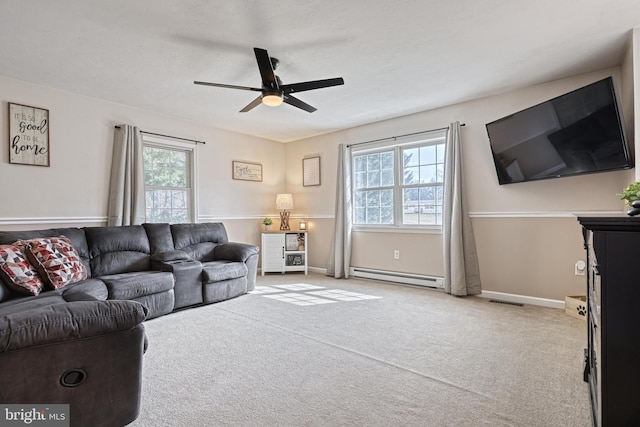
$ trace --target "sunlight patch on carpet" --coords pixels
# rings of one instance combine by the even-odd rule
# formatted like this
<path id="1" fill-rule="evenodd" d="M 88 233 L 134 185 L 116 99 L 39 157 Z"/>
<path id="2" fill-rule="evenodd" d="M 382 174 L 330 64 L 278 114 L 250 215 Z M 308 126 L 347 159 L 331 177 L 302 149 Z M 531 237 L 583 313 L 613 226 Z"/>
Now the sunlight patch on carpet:
<path id="1" fill-rule="evenodd" d="M 249 292 L 251 294 L 260 294 L 264 297 L 303 306 L 313 305 L 317 305 L 340 302 L 381 299 L 382 297 L 335 289 L 329 289 L 319 286 L 304 284 L 292 284 L 288 285 L 256 286 L 254 290 Z M 284 292 L 286 291 L 298 291 L 296 292 Z"/>
<path id="2" fill-rule="evenodd" d="M 264 297 L 274 299 L 285 302 L 291 303 L 297 305 L 318 305 L 322 304 L 335 303 L 339 301 L 325 299 L 316 297 L 315 296 L 298 293 L 284 293 L 282 294 L 273 294 L 263 295 Z"/>
<path id="3" fill-rule="evenodd" d="M 369 295 L 353 292 L 335 289 L 330 290 L 314 291 L 307 293 L 318 296 L 335 299 L 341 301 L 353 301 L 373 299 L 379 299 L 383 297 Z"/>
<path id="4" fill-rule="evenodd" d="M 302 284 L 297 284 L 277 285 L 273 285 L 273 287 L 284 289 L 290 291 L 303 291 L 319 289 L 324 289 L 324 287 L 315 285 L 300 283 Z"/>

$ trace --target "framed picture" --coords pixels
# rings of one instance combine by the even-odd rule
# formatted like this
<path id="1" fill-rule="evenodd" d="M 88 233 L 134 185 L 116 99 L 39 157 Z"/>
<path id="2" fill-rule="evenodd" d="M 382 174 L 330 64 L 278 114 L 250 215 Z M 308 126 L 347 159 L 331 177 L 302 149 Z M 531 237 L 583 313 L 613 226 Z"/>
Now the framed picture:
<path id="1" fill-rule="evenodd" d="M 320 156 L 314 156 L 316 157 L 303 158 L 303 186 L 317 186 L 321 184 L 320 173 Z"/>
<path id="2" fill-rule="evenodd" d="M 262 164 L 238 161 L 232 161 L 232 178 L 236 180 L 258 181 L 261 182 L 263 177 L 262 168 Z"/>
<path id="3" fill-rule="evenodd" d="M 42 166 L 49 166 L 49 110 L 19 104 L 9 103 L 9 163 Z"/>
<path id="4" fill-rule="evenodd" d="M 299 247 L 299 236 L 296 232 L 296 234 L 286 234 L 285 237 L 285 247 L 286 251 L 297 251 Z"/>

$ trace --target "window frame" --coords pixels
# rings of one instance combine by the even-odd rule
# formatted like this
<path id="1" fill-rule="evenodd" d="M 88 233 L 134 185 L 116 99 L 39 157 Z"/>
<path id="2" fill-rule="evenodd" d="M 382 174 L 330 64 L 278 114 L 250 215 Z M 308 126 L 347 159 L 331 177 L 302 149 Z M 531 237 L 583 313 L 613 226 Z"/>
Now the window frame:
<path id="1" fill-rule="evenodd" d="M 145 222 L 152 222 L 146 216 L 147 209 L 146 202 L 146 193 L 148 189 L 187 189 L 188 204 L 188 221 L 191 223 L 197 223 L 197 209 L 198 205 L 197 194 L 197 156 L 196 143 L 190 143 L 169 137 L 161 137 L 142 133 L 142 143 L 143 163 L 144 165 L 144 151 L 145 147 L 158 148 L 167 150 L 187 152 L 188 169 L 187 173 L 188 187 L 176 187 L 148 186 L 145 180 L 144 187 L 145 213 Z"/>
<path id="2" fill-rule="evenodd" d="M 436 234 L 442 234 L 442 213 L 444 202 L 440 205 L 435 205 L 441 207 L 440 224 L 403 224 L 403 192 L 405 188 L 412 188 L 430 186 L 435 186 L 439 184 L 404 184 L 403 150 L 443 144 L 446 157 L 446 129 L 422 133 L 418 135 L 405 136 L 373 143 L 366 143 L 361 146 L 352 146 L 350 155 L 351 173 L 351 195 L 352 205 L 350 214 L 354 231 L 385 232 L 400 232 Z M 355 162 L 357 156 L 384 152 L 393 151 L 394 155 L 394 183 L 393 187 L 386 186 L 370 187 L 374 189 L 380 189 L 393 188 L 393 200 L 394 222 L 390 224 L 356 224 L 356 209 L 355 205 L 356 193 L 356 166 Z M 446 171 L 443 170 L 442 185 L 443 193 L 444 190 Z M 442 164 L 443 168 L 447 160 L 443 158 Z"/>

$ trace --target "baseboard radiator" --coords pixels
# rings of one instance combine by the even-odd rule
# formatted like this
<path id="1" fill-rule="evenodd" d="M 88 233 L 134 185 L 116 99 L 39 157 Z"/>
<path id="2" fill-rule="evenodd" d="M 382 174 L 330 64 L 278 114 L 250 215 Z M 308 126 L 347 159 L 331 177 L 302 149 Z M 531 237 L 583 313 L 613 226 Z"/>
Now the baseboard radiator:
<path id="1" fill-rule="evenodd" d="M 444 285 L 443 278 L 431 276 L 382 270 L 378 270 L 358 267 L 351 267 L 350 272 L 351 276 L 385 281 L 411 285 L 420 286 L 439 289 L 443 289 Z"/>

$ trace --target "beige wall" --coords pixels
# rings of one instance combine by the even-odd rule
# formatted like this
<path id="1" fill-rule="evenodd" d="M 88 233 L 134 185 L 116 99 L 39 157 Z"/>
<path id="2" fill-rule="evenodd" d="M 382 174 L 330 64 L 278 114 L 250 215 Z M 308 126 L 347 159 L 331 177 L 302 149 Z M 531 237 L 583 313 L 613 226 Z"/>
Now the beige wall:
<path id="1" fill-rule="evenodd" d="M 338 144 L 362 142 L 443 127 L 456 120 L 466 124 L 461 133 L 466 194 L 476 238 L 484 290 L 563 300 L 565 295 L 584 293 L 584 278 L 574 275 L 575 262 L 584 258 L 580 231 L 574 214 L 623 213 L 623 204 L 616 196 L 634 177 L 634 171 L 621 171 L 550 180 L 500 186 L 497 181 L 485 126 L 489 122 L 611 75 L 618 93 L 623 95 L 621 102 L 625 117 L 634 117 L 627 89 L 630 81 L 628 59 L 623 66 L 547 83 L 477 100 L 286 144 L 287 174 L 287 191 L 292 192 L 296 201 L 295 215 L 321 218 L 310 238 L 322 241 L 315 244 L 323 248 L 330 246 L 333 223 L 332 218 L 335 201 L 335 182 Z M 443 275 L 441 235 L 362 231 L 353 234 L 352 266 L 439 276 Z M 305 156 L 320 155 L 322 159 L 322 185 L 318 187 L 303 187 L 300 163 Z M 326 253 L 319 256 L 311 253 L 311 266 L 326 268 Z M 627 119 L 627 133 L 633 135 L 632 120 Z M 393 249 L 401 250 L 400 260 L 393 260 Z M 622 71 L 626 66 L 627 72 L 623 80 Z"/>
<path id="2" fill-rule="evenodd" d="M 11 79 L 0 77 L 0 135 L 8 135 L 8 103 L 12 102 L 49 109 L 50 113 L 50 167 L 42 167 L 8 164 L 8 149 L 0 150 L 0 217 L 0 229 L 25 229 L 70 226 L 104 225 L 106 220 L 108 188 L 114 125 L 124 123 L 135 125 L 146 131 L 205 141 L 206 145 L 198 145 L 197 154 L 198 215 L 201 221 L 229 220 L 244 226 L 229 225 L 229 236 L 246 239 L 256 244 L 260 241 L 257 231 L 263 215 L 276 213 L 273 201 L 275 194 L 284 190 L 285 169 L 285 150 L 281 143 L 225 131 L 121 105 Z M 240 160 L 263 163 L 263 183 L 231 180 L 231 160 Z M 247 225 L 256 231 L 249 233 L 244 231 Z"/>

